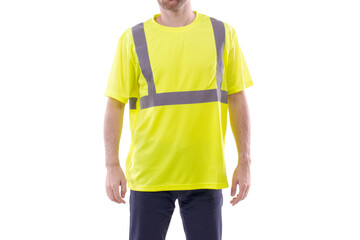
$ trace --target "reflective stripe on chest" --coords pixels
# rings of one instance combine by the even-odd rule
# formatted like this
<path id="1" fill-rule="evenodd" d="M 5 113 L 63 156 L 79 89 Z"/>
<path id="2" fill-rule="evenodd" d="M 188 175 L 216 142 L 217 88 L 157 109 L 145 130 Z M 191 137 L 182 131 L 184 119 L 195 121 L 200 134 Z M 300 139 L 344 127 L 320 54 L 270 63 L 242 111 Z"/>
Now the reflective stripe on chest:
<path id="1" fill-rule="evenodd" d="M 216 80 L 217 88 L 211 89 L 191 91 L 171 92 L 157 93 L 154 81 L 153 73 L 151 68 L 148 50 L 143 23 L 139 23 L 132 28 L 133 37 L 136 51 L 138 58 L 141 71 L 146 80 L 148 87 L 148 95 L 140 98 L 140 109 L 150 108 L 150 107 L 167 105 L 184 104 L 201 103 L 219 101 L 223 103 L 227 103 L 227 91 L 221 90 L 223 71 L 224 67 L 222 55 L 223 55 L 225 40 L 225 30 L 223 22 L 211 17 L 210 16 L 215 39 L 217 59 L 216 76 Z M 136 109 L 137 98 L 130 98 L 129 101 L 130 105 L 130 109 Z"/>

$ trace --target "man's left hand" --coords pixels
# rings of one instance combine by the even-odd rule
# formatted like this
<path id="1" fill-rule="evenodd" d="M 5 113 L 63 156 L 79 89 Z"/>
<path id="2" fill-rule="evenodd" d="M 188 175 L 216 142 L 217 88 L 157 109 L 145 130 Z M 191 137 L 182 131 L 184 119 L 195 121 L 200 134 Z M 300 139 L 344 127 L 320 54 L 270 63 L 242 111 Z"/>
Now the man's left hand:
<path id="1" fill-rule="evenodd" d="M 239 185 L 239 192 L 230 202 L 233 206 L 246 197 L 248 193 L 250 186 L 251 182 L 250 173 L 250 165 L 249 161 L 244 161 L 237 165 L 237 166 L 233 174 L 231 192 L 231 196 L 235 195 L 237 189 L 237 185 Z"/>

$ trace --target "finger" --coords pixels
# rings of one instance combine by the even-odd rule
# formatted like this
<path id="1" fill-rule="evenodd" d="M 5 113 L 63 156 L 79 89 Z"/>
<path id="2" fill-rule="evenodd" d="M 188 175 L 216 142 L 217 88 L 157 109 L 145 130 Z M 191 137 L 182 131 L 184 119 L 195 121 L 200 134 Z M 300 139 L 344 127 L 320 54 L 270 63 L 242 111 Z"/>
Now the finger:
<path id="1" fill-rule="evenodd" d="M 250 187 L 250 185 L 248 185 L 245 193 L 244 198 L 246 198 L 248 194 Z"/>
<path id="2" fill-rule="evenodd" d="M 112 188 L 110 188 L 110 194 L 111 198 L 110 199 L 115 202 L 117 202 L 119 201 L 115 198 Z"/>
<path id="3" fill-rule="evenodd" d="M 122 180 L 120 184 L 121 184 L 121 197 L 124 198 L 125 198 L 126 190 L 127 192 L 126 180 Z"/>
<path id="4" fill-rule="evenodd" d="M 110 187 L 108 184 L 108 180 L 106 180 L 105 186 L 107 197 L 108 195 L 108 198 L 112 200 L 112 195 Z"/>
<path id="5" fill-rule="evenodd" d="M 123 199 L 120 197 L 119 190 L 119 184 L 118 186 L 117 184 L 113 186 L 112 189 L 113 194 L 116 201 L 116 202 L 121 203 L 125 203 Z"/>
<path id="6" fill-rule="evenodd" d="M 249 185 L 247 184 L 245 184 L 243 188 L 244 189 L 242 195 L 241 196 L 241 200 L 245 199 L 246 195 L 247 197 L 248 188 L 249 190 Z"/>
<path id="7" fill-rule="evenodd" d="M 113 191 L 109 183 L 107 186 L 107 191 L 109 199 L 115 202 L 116 202 L 116 200 L 114 196 Z"/>
<path id="8" fill-rule="evenodd" d="M 237 194 L 237 196 L 232 199 L 231 203 L 233 206 L 238 203 L 239 199 L 239 194 Z"/>
<path id="9" fill-rule="evenodd" d="M 240 198 L 239 201 L 243 200 L 246 192 L 247 187 L 248 186 L 243 184 L 241 187 L 241 189 L 239 195 Z"/>
<path id="10" fill-rule="evenodd" d="M 237 198 L 239 195 L 238 193 L 235 198 L 234 196 L 233 199 L 229 202 L 233 204 L 234 204 L 234 202 Z M 235 190 L 233 195 L 232 195 L 233 197 L 236 193 L 236 189 L 238 185 L 237 183 L 235 186 Z"/>
<path id="11" fill-rule="evenodd" d="M 238 181 L 234 180 L 232 182 L 231 192 L 231 196 L 234 196 L 236 194 L 237 182 Z"/>
<path id="12" fill-rule="evenodd" d="M 242 199 L 245 189 L 243 185 L 241 187 L 239 184 L 239 194 L 238 192 L 237 196 L 233 201 L 233 205 L 237 204 L 237 203 L 243 199 L 243 197 Z"/>

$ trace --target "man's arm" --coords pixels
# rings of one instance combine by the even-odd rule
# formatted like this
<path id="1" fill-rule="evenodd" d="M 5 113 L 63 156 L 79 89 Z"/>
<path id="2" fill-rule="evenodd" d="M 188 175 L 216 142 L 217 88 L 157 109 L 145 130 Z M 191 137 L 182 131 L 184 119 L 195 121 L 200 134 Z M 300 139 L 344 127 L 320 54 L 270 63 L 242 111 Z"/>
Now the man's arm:
<path id="1" fill-rule="evenodd" d="M 105 163 L 106 167 L 120 166 L 118 155 L 119 145 L 123 123 L 123 119 L 125 104 L 119 101 L 109 97 L 108 98 L 105 115 L 104 128 L 104 133 L 105 153 L 106 159 Z"/>
<path id="2" fill-rule="evenodd" d="M 122 129 L 125 104 L 115 99 L 109 97 L 107 103 L 104 122 L 104 132 L 105 154 L 105 164 L 107 169 L 106 184 L 106 191 L 109 198 L 113 201 L 120 203 L 126 203 L 124 199 L 126 191 L 126 179 L 124 174 L 121 168 L 118 155 L 119 145 Z M 121 185 L 121 196 L 120 198 L 119 191 L 119 185 Z"/>
<path id="3" fill-rule="evenodd" d="M 233 134 L 235 138 L 236 143 L 238 152 L 238 164 L 234 172 L 232 182 L 231 192 L 231 196 L 235 196 L 237 185 L 239 185 L 239 192 L 236 197 L 231 200 L 232 205 L 236 204 L 247 196 L 251 182 L 250 177 L 250 166 L 251 162 L 250 155 L 250 124 L 248 106 L 244 90 L 228 95 L 228 101 L 230 122 Z"/>

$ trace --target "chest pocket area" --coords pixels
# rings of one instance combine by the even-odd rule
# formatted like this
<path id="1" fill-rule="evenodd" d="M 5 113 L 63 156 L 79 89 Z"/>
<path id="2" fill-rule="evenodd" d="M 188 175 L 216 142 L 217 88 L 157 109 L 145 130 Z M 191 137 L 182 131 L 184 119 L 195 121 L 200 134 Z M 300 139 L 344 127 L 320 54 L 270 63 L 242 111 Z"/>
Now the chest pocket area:
<path id="1" fill-rule="evenodd" d="M 194 37 L 182 36 L 179 40 L 169 36 L 169 39 L 162 39 L 156 43 L 149 43 L 149 53 L 152 71 L 157 92 L 193 91 L 198 90 L 202 90 L 216 88 L 216 49 L 215 44 L 213 41 L 213 36 L 209 34 L 208 38 L 205 38 L 204 41 L 198 40 Z"/>

